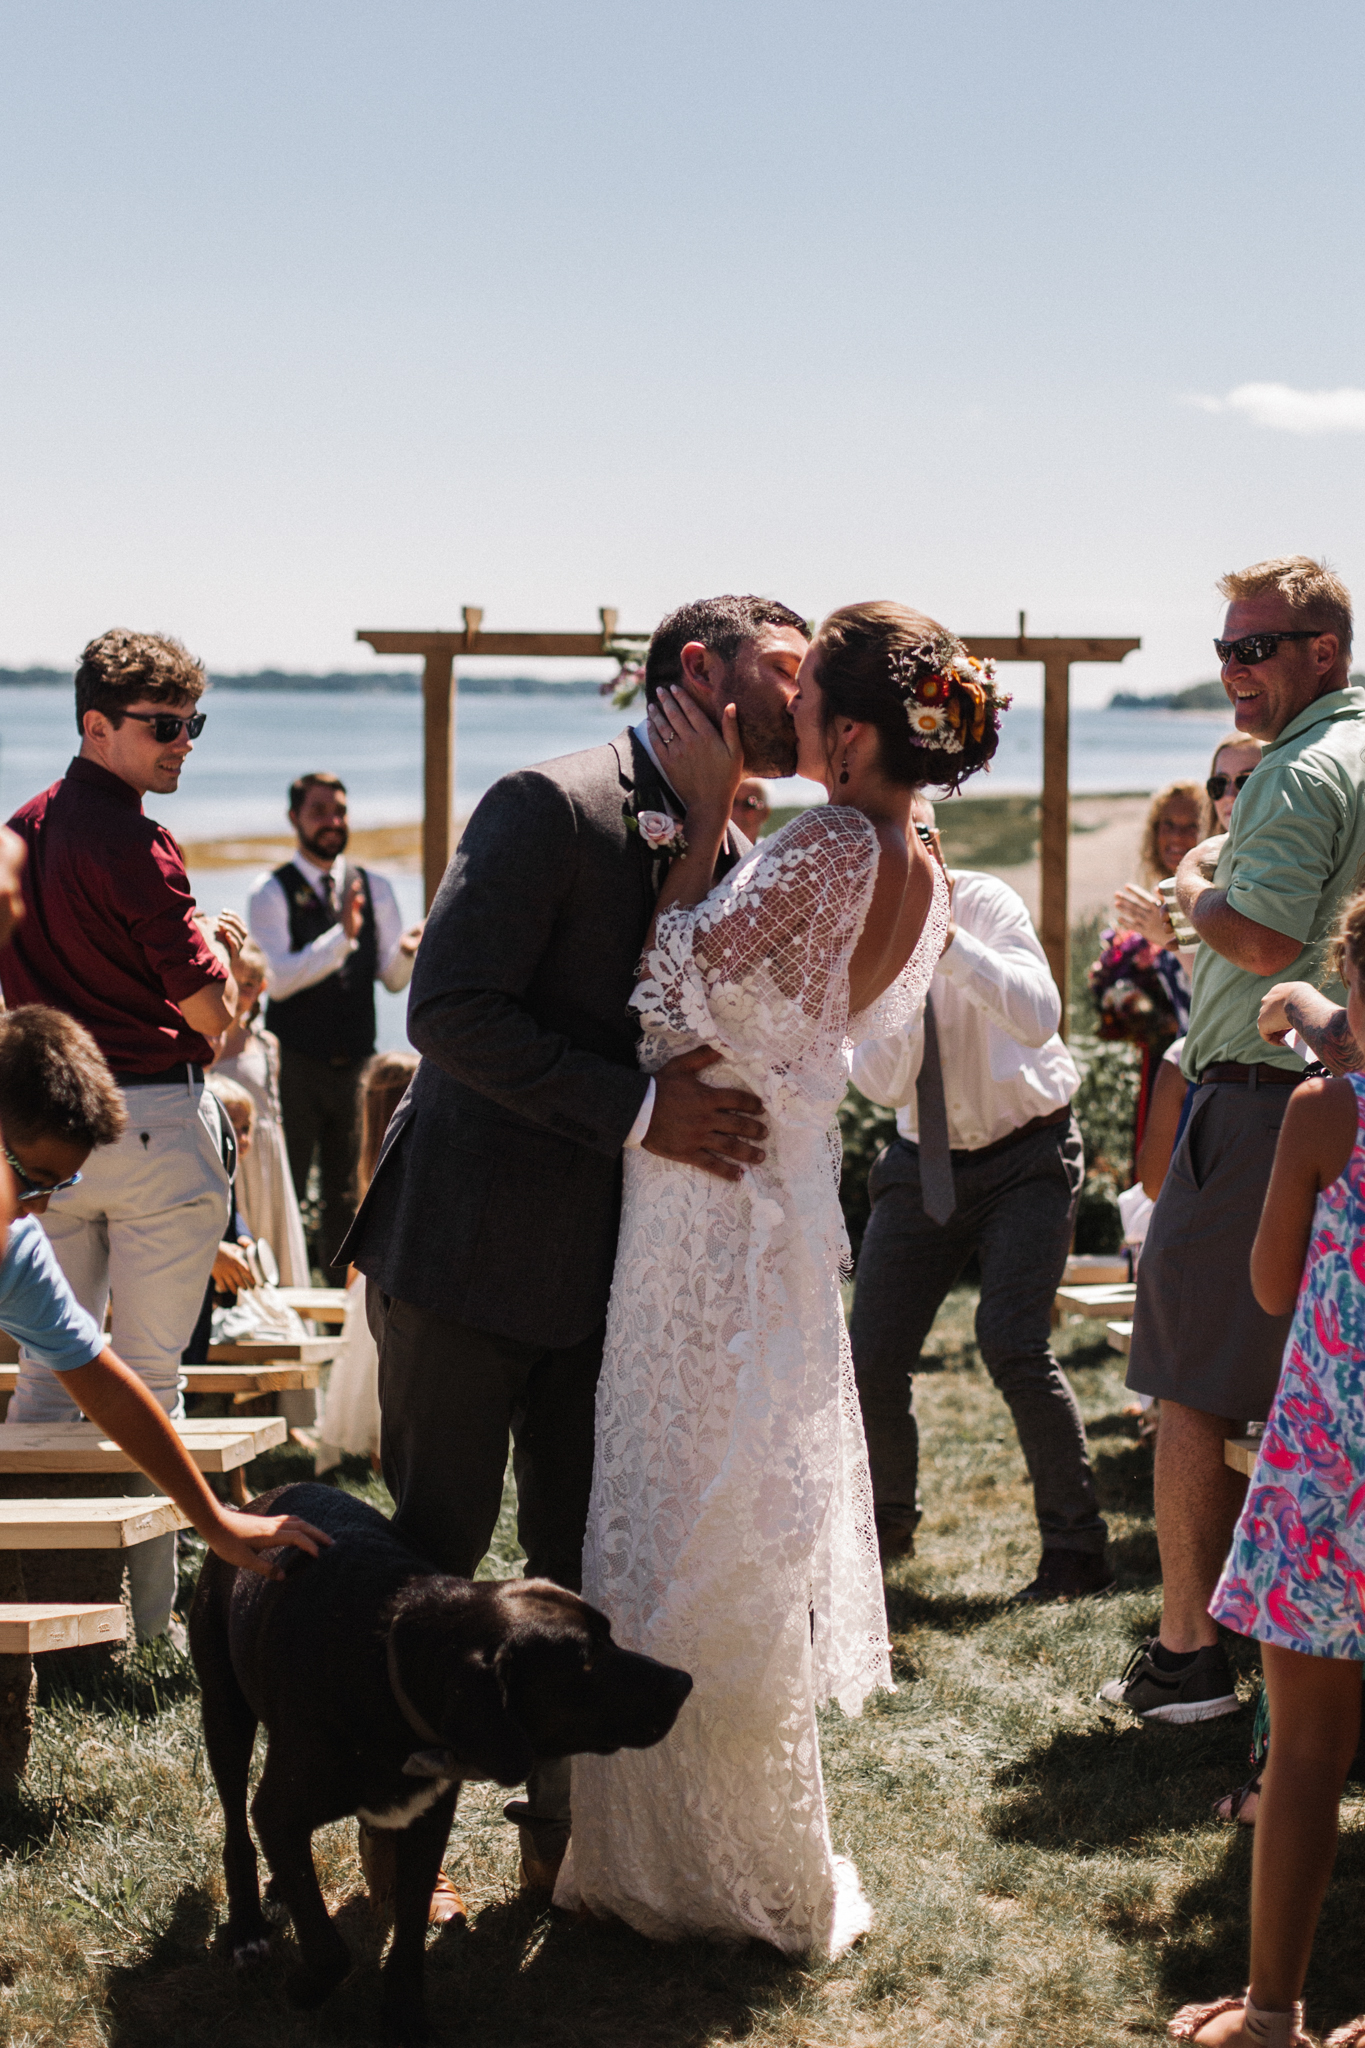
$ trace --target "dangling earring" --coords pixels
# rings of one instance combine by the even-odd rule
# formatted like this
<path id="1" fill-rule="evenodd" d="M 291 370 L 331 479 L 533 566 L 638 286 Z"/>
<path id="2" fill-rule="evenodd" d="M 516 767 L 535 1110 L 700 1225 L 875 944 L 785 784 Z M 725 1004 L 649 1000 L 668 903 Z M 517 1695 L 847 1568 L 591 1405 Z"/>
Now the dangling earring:
<path id="1" fill-rule="evenodd" d="M 848 756 L 845 750 L 841 766 L 841 772 L 839 778 L 840 784 L 847 784 L 849 781 Z"/>

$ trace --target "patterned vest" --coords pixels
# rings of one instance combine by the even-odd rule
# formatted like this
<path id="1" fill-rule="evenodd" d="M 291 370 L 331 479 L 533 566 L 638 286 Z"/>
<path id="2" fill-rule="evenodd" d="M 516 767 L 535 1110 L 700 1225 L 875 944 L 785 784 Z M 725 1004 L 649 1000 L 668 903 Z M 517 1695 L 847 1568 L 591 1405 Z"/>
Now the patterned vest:
<path id="1" fill-rule="evenodd" d="M 379 964 L 374 912 L 368 876 L 362 868 L 355 868 L 363 887 L 363 913 L 357 946 L 335 973 L 284 1000 L 269 999 L 265 1023 L 278 1037 L 282 1047 L 334 1065 L 361 1061 L 374 1052 L 376 1035 L 374 983 Z M 314 941 L 338 921 L 300 869 L 291 860 L 275 870 L 273 875 L 284 891 L 288 905 L 290 949 L 297 952 Z"/>

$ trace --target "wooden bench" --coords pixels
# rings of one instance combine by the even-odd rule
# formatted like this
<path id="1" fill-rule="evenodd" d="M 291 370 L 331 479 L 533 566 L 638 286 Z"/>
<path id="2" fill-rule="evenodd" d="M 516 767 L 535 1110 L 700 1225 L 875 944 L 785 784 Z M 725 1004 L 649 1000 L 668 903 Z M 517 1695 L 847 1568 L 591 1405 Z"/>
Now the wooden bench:
<path id="1" fill-rule="evenodd" d="M 0 1425 L 0 1473 L 107 1473 L 139 1470 L 135 1461 L 93 1424 L 85 1422 L 53 1425 Z M 232 1499 L 240 1506 L 248 1502 L 244 1467 L 263 1451 L 287 1440 L 287 1423 L 279 1416 L 247 1420 L 187 1418 L 174 1426 L 199 1471 L 227 1474 Z"/>
<path id="2" fill-rule="evenodd" d="M 1056 1307 L 1065 1314 L 1106 1321 L 1119 1310 L 1133 1307 L 1137 1290 L 1133 1282 L 1116 1283 L 1061 1285 L 1054 1298 Z"/>
<path id="3" fill-rule="evenodd" d="M 348 1296 L 345 1288 L 281 1287 L 278 1291 L 286 1303 L 305 1320 L 339 1330 L 346 1318 Z"/>
<path id="4" fill-rule="evenodd" d="M 1128 1260 L 1123 1254 L 1088 1255 L 1072 1254 L 1067 1258 L 1062 1285 L 1100 1284 L 1126 1284 L 1130 1279 Z"/>
<path id="5" fill-rule="evenodd" d="M 0 1655 L 28 1655 L 124 1640 L 126 1635 L 126 1611 L 122 1605 L 81 1602 L 0 1602 Z"/>
<path id="6" fill-rule="evenodd" d="M 1126 1356 L 1129 1352 L 1133 1325 L 1131 1321 L 1113 1321 L 1106 1324 L 1107 1341 L 1110 1347 Z"/>
<path id="7" fill-rule="evenodd" d="M 244 1399 L 275 1392 L 314 1388 L 319 1384 L 321 1367 L 311 1363 L 283 1363 L 275 1365 L 256 1364 L 195 1366 L 181 1367 L 181 1375 L 188 1393 L 236 1394 Z M 0 1397 L 13 1394 L 17 1380 L 18 1366 L 0 1364 Z"/>
<path id="8" fill-rule="evenodd" d="M 0 1499 L 0 1550 L 115 1550 L 129 1547 L 189 1527 L 188 1520 L 174 1503 L 161 1495 L 144 1495 L 132 1497 L 38 1498 Z"/>
<path id="9" fill-rule="evenodd" d="M 1224 1459 L 1227 1466 L 1248 1478 L 1253 1475 L 1261 1446 L 1262 1439 L 1260 1435 L 1244 1435 L 1224 1440 Z"/>

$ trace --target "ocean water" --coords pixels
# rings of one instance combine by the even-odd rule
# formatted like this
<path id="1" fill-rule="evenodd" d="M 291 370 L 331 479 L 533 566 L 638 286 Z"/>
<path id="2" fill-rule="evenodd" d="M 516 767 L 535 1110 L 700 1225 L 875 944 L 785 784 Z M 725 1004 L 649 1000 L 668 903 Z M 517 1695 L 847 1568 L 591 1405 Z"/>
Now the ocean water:
<path id="1" fill-rule="evenodd" d="M 347 782 L 354 822 L 373 826 L 421 817 L 421 700 L 417 695 L 303 692 L 253 693 L 218 690 L 205 701 L 209 719 L 174 796 L 148 799 L 147 808 L 185 839 L 284 830 L 289 781 L 307 768 L 331 768 Z M 639 713 L 623 714 L 598 697 L 465 695 L 459 699 L 456 744 L 457 811 L 465 815 L 501 773 L 605 741 Z M 1071 783 L 1077 793 L 1141 792 L 1176 778 L 1206 776 L 1213 743 L 1231 724 L 1224 714 L 1085 709 L 1072 712 Z M 0 690 L 0 817 L 61 776 L 76 743 L 71 691 L 63 686 Z M 1022 705 L 1006 714 L 996 761 L 971 787 L 977 795 L 1036 791 L 1041 779 L 1041 710 Z M 816 800 L 817 787 L 794 779 L 777 787 L 781 801 Z"/>
<path id="2" fill-rule="evenodd" d="M 330 768 L 347 783 L 352 820 L 363 827 L 421 818 L 421 699 L 414 695 L 303 692 L 253 693 L 218 690 L 205 701 L 208 721 L 173 796 L 148 799 L 147 810 L 185 839 L 284 832 L 289 781 L 307 769 Z M 456 744 L 457 811 L 465 816 L 488 787 L 505 772 L 606 741 L 640 713 L 623 714 L 599 697 L 465 695 L 459 699 Z M 1071 784 L 1077 794 L 1146 791 L 1174 779 L 1204 780 L 1214 744 L 1231 723 L 1223 714 L 1077 710 L 1071 725 Z M 61 776 L 76 746 L 72 692 L 65 686 L 0 690 L 0 818 Z M 1041 777 L 1042 719 L 1038 708 L 1022 705 L 1006 715 L 996 760 L 971 788 L 981 795 L 1037 791 Z M 244 909 L 255 868 L 226 868 L 193 873 L 196 896 L 205 909 Z M 406 998 L 377 989 L 381 1049 L 404 1046 Z M 420 876 L 397 874 L 392 877 L 405 918 L 415 921 L 422 913 Z M 793 778 L 774 787 L 779 802 L 816 801 L 822 794 L 816 785 Z"/>

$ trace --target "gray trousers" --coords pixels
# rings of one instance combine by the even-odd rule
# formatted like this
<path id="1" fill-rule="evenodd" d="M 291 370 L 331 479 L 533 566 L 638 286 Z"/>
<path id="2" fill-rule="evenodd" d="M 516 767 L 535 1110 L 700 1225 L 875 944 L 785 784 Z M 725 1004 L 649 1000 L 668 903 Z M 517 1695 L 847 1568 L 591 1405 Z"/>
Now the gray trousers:
<path id="1" fill-rule="evenodd" d="M 579 1591 L 594 1454 L 595 1390 L 600 1371 L 605 1325 L 577 1346 L 557 1350 L 515 1342 L 385 1294 L 367 1283 L 367 1316 L 377 1345 L 383 1475 L 396 1503 L 395 1530 L 443 1571 L 470 1578 L 487 1552 L 499 1516 L 510 1437 L 518 1502 L 518 1533 L 527 1557 L 526 1571 Z M 508 1810 L 521 1825 L 523 1850 L 543 1862 L 561 1854 L 569 1833 L 570 1765 L 567 1759 L 539 1763 L 527 1777 L 527 1798 Z"/>
<path id="2" fill-rule="evenodd" d="M 923 1213 L 917 1145 L 897 1137 L 875 1163 L 870 1178 L 871 1216 L 859 1257 L 850 1331 L 877 1512 L 918 1521 L 918 1431 L 912 1379 L 937 1312 L 975 1250 L 983 1276 L 975 1330 L 984 1364 L 1010 1408 L 1034 1492 L 1035 1508 L 1044 1548 L 1099 1554 L 1108 1534 L 1098 1510 L 1083 1425 L 1075 1397 L 1051 1349 L 1050 1309 L 1065 1266 L 1083 1174 L 1082 1141 L 1074 1119 L 1030 1134 L 984 1161 L 963 1150 L 952 1153 L 957 1208 L 946 1224 L 938 1226 Z"/>

